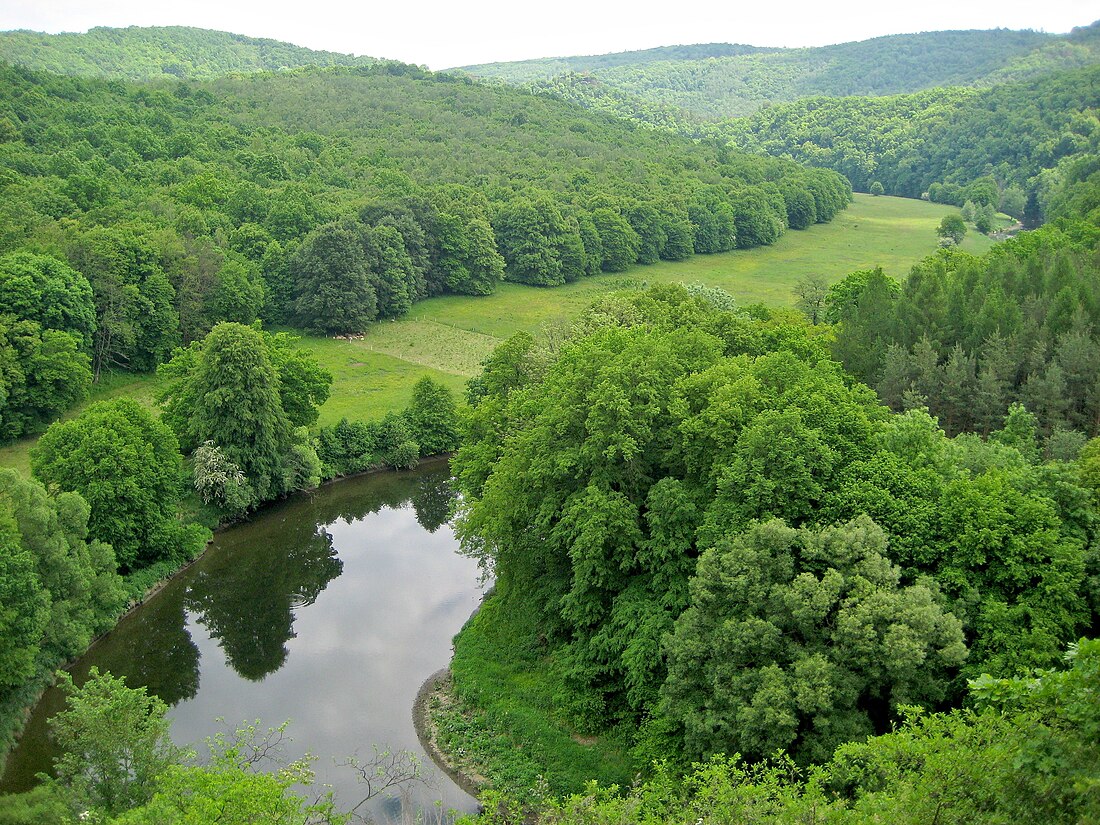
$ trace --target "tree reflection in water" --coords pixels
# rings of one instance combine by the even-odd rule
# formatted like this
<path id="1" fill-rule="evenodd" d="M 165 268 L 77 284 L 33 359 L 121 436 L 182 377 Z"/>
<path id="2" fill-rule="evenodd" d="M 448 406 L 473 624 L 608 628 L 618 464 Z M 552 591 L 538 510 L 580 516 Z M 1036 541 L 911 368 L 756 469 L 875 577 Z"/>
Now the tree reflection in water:
<path id="1" fill-rule="evenodd" d="M 340 485 L 325 490 L 325 495 L 293 502 L 278 512 L 259 518 L 243 532 L 248 541 L 235 542 L 232 533 L 225 534 L 223 544 L 232 545 L 231 550 L 200 566 L 188 589 L 184 604 L 220 645 L 230 666 L 241 676 L 256 682 L 282 667 L 288 655 L 287 642 L 294 637 L 294 610 L 312 603 L 343 568 L 327 526 L 341 519 L 351 523 L 386 508 L 399 509 L 412 504 L 419 524 L 432 533 L 450 519 L 456 497 L 446 464 L 436 469 L 414 473 L 399 473 L 380 479 L 365 493 L 361 486 L 350 486 L 345 496 Z"/>
<path id="2" fill-rule="evenodd" d="M 223 558 L 220 564 L 206 566 L 199 572 L 188 591 L 185 604 L 222 648 L 228 663 L 240 676 L 258 682 L 282 666 L 288 654 L 286 644 L 293 636 L 294 609 L 314 602 L 330 581 L 339 576 L 343 566 L 334 549 L 331 534 L 311 521 L 284 522 L 288 530 L 271 543 L 256 542 L 242 553 Z"/>

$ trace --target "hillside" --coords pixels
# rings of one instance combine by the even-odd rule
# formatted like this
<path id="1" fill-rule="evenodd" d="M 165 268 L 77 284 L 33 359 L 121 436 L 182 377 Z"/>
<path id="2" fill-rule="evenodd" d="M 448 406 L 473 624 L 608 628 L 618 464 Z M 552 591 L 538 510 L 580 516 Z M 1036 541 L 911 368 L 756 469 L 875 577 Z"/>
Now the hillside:
<path id="1" fill-rule="evenodd" d="M 700 117 L 715 118 L 748 114 L 768 103 L 791 101 L 807 96 L 890 95 L 943 86 L 968 86 L 1023 79 L 1054 70 L 1085 65 L 1097 59 L 1095 26 L 1065 36 L 1001 29 L 985 31 L 951 31 L 889 36 L 817 48 L 765 49 L 698 56 L 660 55 L 661 50 L 581 58 L 565 58 L 465 67 L 461 70 L 479 77 L 500 79 L 514 83 L 544 83 L 567 73 L 584 73 L 616 93 L 637 96 L 650 105 L 674 106 Z"/>
<path id="2" fill-rule="evenodd" d="M 461 67 L 460 71 L 479 77 L 491 77 L 513 84 L 518 84 L 548 79 L 567 73 L 588 73 L 619 67 L 636 67 L 658 63 L 707 60 L 778 51 L 779 49 L 740 44 L 713 43 L 709 44 L 678 45 L 598 55 L 540 58 L 509 62 L 472 65 Z"/>
<path id="3" fill-rule="evenodd" d="M 1034 222 L 1059 214 L 1059 188 L 1069 167 L 1100 152 L 1100 64 L 1087 68 L 1055 73 L 1027 82 L 1000 85 L 987 89 L 941 89 L 890 97 L 812 98 L 767 108 L 749 117 L 725 121 L 710 132 L 742 149 L 791 158 L 811 165 L 834 169 L 847 176 L 857 190 L 866 191 L 877 180 L 887 193 L 916 198 L 928 192 L 933 200 L 957 205 L 996 196 L 992 205 Z M 980 179 L 991 195 L 966 190 Z"/>
<path id="4" fill-rule="evenodd" d="M 363 65 L 374 61 L 370 58 L 309 49 L 282 42 L 190 27 L 134 27 L 124 28 L 96 27 L 85 33 L 48 34 L 28 31 L 0 32 L 0 61 L 63 74 L 141 80 L 169 77 L 205 78 L 226 74 L 284 70 L 307 66 Z"/>
<path id="5" fill-rule="evenodd" d="M 850 186 L 834 172 L 805 169 L 792 161 L 740 154 L 590 112 L 574 104 L 395 63 L 228 76 L 210 81 L 126 82 L 69 77 L 0 65 L 0 307 L 0 358 L 20 366 L 0 380 L 0 440 L 35 433 L 83 398 L 91 382 L 112 371 L 151 372 L 179 345 L 200 340 L 220 321 L 277 324 L 324 335 L 361 333 L 374 321 L 400 319 L 420 300 L 441 294 L 490 295 L 502 280 L 555 287 L 634 265 L 774 244 L 785 231 L 827 222 L 850 201 Z M 61 294 L 74 305 L 61 316 L 46 309 Z"/>

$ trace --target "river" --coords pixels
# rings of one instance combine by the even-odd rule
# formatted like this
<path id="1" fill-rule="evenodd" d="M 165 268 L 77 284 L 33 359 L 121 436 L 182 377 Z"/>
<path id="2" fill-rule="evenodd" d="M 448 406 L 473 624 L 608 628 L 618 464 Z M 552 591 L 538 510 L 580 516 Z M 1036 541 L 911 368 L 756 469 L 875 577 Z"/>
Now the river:
<path id="1" fill-rule="evenodd" d="M 409 472 L 376 474 L 342 481 L 264 509 L 250 521 L 219 533 L 203 556 L 127 617 L 78 661 L 71 671 L 79 684 L 93 666 L 125 677 L 130 686 L 146 686 L 169 704 L 173 741 L 200 746 L 203 738 L 258 718 L 266 728 L 290 719 L 288 756 L 316 755 L 317 782 L 332 784 L 341 805 L 351 807 L 364 795 L 351 770 L 336 763 L 353 754 L 370 759 L 375 747 L 417 754 L 432 777 L 431 786 L 414 785 L 405 794 L 372 801 L 369 806 L 376 819 L 406 819 L 418 806 L 429 810 L 474 810 L 477 804 L 431 763 L 417 740 L 411 709 L 421 683 L 450 660 L 452 638 L 479 603 L 483 591 L 476 562 L 461 555 L 447 519 L 453 496 L 447 462 L 436 461 Z M 39 703 L 0 783 L 1 791 L 27 790 L 52 761 L 45 720 L 59 709 L 64 699 L 52 688 Z"/>

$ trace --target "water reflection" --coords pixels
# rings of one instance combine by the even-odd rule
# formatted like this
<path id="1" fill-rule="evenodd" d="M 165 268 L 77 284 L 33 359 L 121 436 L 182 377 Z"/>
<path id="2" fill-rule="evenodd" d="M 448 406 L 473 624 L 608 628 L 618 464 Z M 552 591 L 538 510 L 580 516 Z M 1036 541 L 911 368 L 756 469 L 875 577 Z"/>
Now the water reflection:
<path id="1" fill-rule="evenodd" d="M 248 523 L 221 533 L 203 557 L 132 614 L 73 667 L 74 680 L 81 683 L 92 665 L 124 677 L 131 686 L 144 685 L 171 705 L 172 737 L 180 744 L 196 743 L 221 729 L 217 716 L 230 723 L 261 718 L 265 725 L 292 719 L 289 732 L 298 755 L 308 750 L 317 755 L 318 780 L 335 785 L 341 797 L 353 804 L 359 799 L 353 778 L 341 773 L 332 762 L 376 745 L 422 753 L 411 722 L 411 706 L 420 683 L 449 660 L 451 639 L 479 600 L 477 563 L 456 554 L 457 544 L 447 524 L 455 499 L 445 461 L 430 469 L 346 481 L 265 510 Z M 35 711 L 22 743 L 12 754 L 0 790 L 23 790 L 34 784 L 34 773 L 48 768 L 52 758 L 46 734 L 47 719 L 64 701 L 57 691 L 49 691 Z M 441 776 L 435 794 L 414 802 L 428 805 L 441 796 L 445 805 L 469 809 L 473 802 Z M 376 815 L 397 803 L 378 800 Z"/>
<path id="2" fill-rule="evenodd" d="M 288 522 L 284 519 L 280 525 L 289 527 L 270 537 L 281 549 L 276 558 L 271 558 L 270 545 L 255 541 L 231 554 L 224 554 L 197 572 L 184 603 L 222 648 L 228 665 L 245 678 L 256 682 L 282 667 L 288 655 L 286 644 L 294 635 L 294 609 L 314 603 L 327 584 L 341 574 L 343 566 L 333 546 L 332 536 L 324 527 L 298 520 Z"/>

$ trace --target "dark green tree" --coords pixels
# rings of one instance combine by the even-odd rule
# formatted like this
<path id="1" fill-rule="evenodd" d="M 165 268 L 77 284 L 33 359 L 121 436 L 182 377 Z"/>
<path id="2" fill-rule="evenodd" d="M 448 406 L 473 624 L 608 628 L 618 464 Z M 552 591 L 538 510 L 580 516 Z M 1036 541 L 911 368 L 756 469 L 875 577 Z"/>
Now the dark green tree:
<path id="1" fill-rule="evenodd" d="M 22 252 L 16 252 L 0 257 L 0 315 L 9 315 L 25 320 L 37 322 L 44 329 L 51 329 L 72 333 L 83 351 L 90 352 L 95 331 L 95 307 L 91 288 L 86 278 L 63 262 L 53 257 Z"/>
<path id="2" fill-rule="evenodd" d="M 162 368 L 163 387 L 159 399 L 165 409 L 164 418 L 176 433 L 184 450 L 190 452 L 208 439 L 222 448 L 227 458 L 240 468 L 261 502 L 284 493 L 283 468 L 292 443 L 292 426 L 282 403 L 279 377 L 261 331 L 237 324 L 223 323 L 213 329 L 202 344 L 183 351 Z"/>
<path id="3" fill-rule="evenodd" d="M 0 505 L 0 603 L 3 607 L 0 611 L 0 696 L 9 689 L 17 687 L 35 673 L 41 643 L 50 615 L 50 597 L 37 578 L 35 558 L 22 546 L 18 525 L 10 511 L 10 505 Z"/>
<path id="4" fill-rule="evenodd" d="M 369 265 L 357 227 L 346 223 L 325 225 L 308 235 L 289 265 L 294 285 L 292 308 L 294 322 L 309 330 L 325 334 L 360 332 L 377 316 L 378 304 L 375 289 L 371 281 Z"/>
<path id="5" fill-rule="evenodd" d="M 602 252 L 601 270 L 611 272 L 620 272 L 637 262 L 642 243 L 641 239 L 628 220 L 611 208 L 600 208 L 593 211 L 591 217 L 599 235 Z"/>

